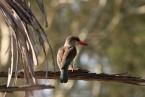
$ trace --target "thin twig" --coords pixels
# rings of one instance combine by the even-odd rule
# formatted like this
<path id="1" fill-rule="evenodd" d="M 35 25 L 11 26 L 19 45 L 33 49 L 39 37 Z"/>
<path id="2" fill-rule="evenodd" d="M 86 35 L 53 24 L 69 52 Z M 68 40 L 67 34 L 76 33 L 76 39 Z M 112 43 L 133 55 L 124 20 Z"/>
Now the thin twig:
<path id="1" fill-rule="evenodd" d="M 47 85 L 36 85 L 26 86 L 22 86 L 10 87 L 6 87 L 6 85 L 2 85 L 1 87 L 0 85 L 0 92 L 8 92 L 21 91 L 28 91 L 35 90 L 48 89 L 53 89 L 54 87 L 55 86 Z"/>

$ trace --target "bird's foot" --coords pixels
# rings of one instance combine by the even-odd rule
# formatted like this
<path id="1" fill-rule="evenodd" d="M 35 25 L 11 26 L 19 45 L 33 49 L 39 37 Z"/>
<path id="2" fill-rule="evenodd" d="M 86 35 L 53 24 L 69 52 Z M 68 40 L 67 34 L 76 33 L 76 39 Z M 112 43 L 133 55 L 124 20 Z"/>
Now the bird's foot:
<path id="1" fill-rule="evenodd" d="M 75 70 L 73 65 L 70 65 L 70 70 L 73 72 Z"/>

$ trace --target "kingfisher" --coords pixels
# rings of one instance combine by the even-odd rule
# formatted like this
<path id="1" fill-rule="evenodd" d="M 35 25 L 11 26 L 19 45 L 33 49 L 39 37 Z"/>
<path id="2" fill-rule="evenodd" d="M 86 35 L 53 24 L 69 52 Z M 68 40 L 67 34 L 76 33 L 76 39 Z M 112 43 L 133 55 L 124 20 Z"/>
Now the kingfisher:
<path id="1" fill-rule="evenodd" d="M 88 44 L 84 41 L 80 40 L 80 38 L 75 36 L 68 36 L 66 39 L 63 47 L 59 48 L 57 55 L 57 64 L 60 70 L 60 83 L 67 83 L 68 79 L 68 69 L 71 64 L 77 53 L 76 45 L 86 45 Z M 72 68 L 73 70 L 73 65 Z"/>

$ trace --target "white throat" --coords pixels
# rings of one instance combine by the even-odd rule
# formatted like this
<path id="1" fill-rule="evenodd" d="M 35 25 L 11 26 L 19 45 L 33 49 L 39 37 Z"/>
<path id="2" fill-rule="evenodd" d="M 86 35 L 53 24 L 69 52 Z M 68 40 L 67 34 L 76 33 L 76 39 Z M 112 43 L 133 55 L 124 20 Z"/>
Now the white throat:
<path id="1" fill-rule="evenodd" d="M 64 46 L 66 47 L 70 47 L 71 45 L 66 42 L 65 42 Z"/>

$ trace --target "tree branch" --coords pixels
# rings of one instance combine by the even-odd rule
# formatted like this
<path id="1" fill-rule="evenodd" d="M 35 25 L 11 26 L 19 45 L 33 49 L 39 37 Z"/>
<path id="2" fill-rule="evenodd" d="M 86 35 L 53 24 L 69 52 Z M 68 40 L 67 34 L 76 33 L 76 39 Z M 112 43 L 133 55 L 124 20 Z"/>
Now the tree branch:
<path id="1" fill-rule="evenodd" d="M 144 79 L 140 77 L 135 77 L 131 76 L 126 73 L 122 74 L 105 74 L 103 73 L 99 74 L 93 73 L 89 73 L 89 71 L 85 70 L 75 70 L 72 72 L 73 71 L 69 71 L 69 79 L 72 80 L 78 80 L 93 81 L 97 81 L 112 82 L 125 83 L 129 84 L 136 85 L 144 86 L 145 84 L 145 79 Z M 36 71 L 35 73 L 35 77 L 38 79 L 59 79 L 59 72 L 46 71 L 48 72 L 48 77 L 44 76 L 46 75 L 46 72 L 44 71 Z M 0 72 L 0 77 L 7 77 L 7 72 Z M 21 72 L 18 74 L 18 78 L 24 78 L 24 74 L 25 73 Z M 13 76 L 11 77 L 16 77 L 14 76 L 15 72 L 13 72 Z"/>

